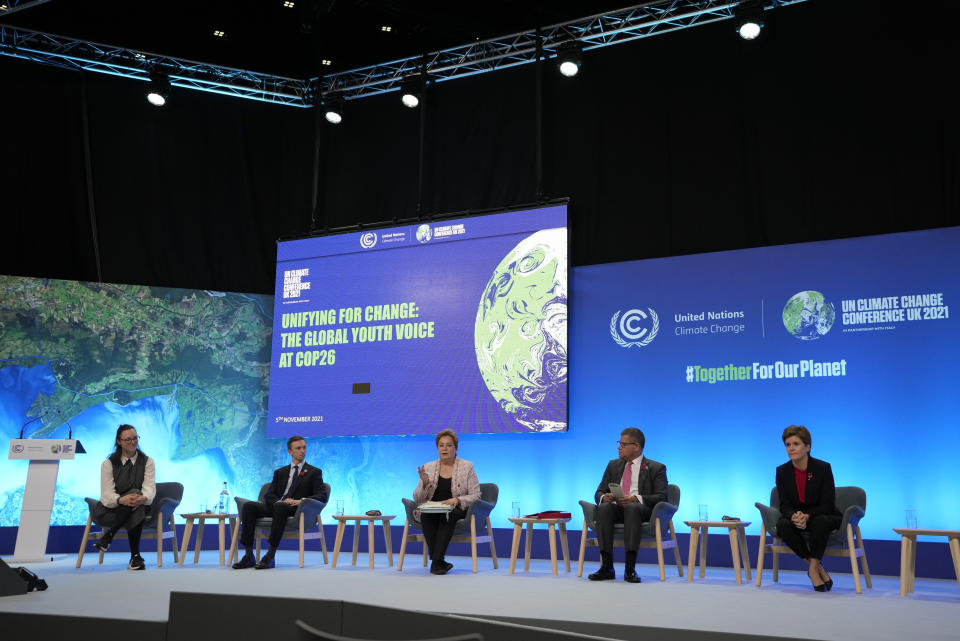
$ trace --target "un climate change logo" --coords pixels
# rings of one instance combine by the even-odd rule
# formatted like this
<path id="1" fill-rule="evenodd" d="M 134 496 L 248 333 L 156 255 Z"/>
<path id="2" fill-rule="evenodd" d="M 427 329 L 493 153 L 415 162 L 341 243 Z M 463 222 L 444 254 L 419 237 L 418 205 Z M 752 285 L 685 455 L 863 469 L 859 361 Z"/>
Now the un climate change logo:
<path id="1" fill-rule="evenodd" d="M 823 295 L 819 292 L 810 290 L 799 292 L 789 299 L 783 309 L 782 318 L 784 326 L 789 333 L 800 340 L 815 340 L 827 334 L 832 327 L 835 320 L 835 310 L 833 304 L 826 301 Z"/>
<path id="2" fill-rule="evenodd" d="M 417 228 L 416 235 L 418 242 L 422 243 L 426 243 L 430 241 L 432 237 L 432 230 L 428 224 L 422 224 Z"/>
<path id="3" fill-rule="evenodd" d="M 375 246 L 377 242 L 377 234 L 372 232 L 364 233 L 360 238 L 360 243 L 363 248 L 369 249 Z"/>
<path id="4" fill-rule="evenodd" d="M 659 330 L 659 321 L 656 312 L 651 308 L 647 308 L 649 315 L 641 309 L 631 309 L 621 315 L 621 311 L 617 311 L 611 318 L 610 327 L 610 334 L 614 341 L 622 347 L 628 348 L 634 346 L 645 346 L 654 340 Z"/>

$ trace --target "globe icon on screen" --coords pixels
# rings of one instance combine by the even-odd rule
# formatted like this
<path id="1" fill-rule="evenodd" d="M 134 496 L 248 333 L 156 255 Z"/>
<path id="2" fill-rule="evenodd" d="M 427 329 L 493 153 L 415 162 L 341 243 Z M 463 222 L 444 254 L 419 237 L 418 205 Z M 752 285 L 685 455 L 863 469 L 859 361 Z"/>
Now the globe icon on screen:
<path id="1" fill-rule="evenodd" d="M 490 394 L 500 408 L 518 424 L 533 432 L 562 431 L 566 429 L 567 355 L 567 276 L 566 229 L 549 229 L 536 232 L 518 243 L 496 266 L 480 298 L 474 329 L 475 347 L 479 371 Z"/>
<path id="2" fill-rule="evenodd" d="M 432 237 L 432 230 L 428 224 L 422 224 L 417 228 L 416 235 L 417 240 L 421 243 L 425 243 L 430 241 Z"/>
<path id="3" fill-rule="evenodd" d="M 819 292 L 810 290 L 797 293 L 789 299 L 783 309 L 782 318 L 784 326 L 789 333 L 800 340 L 815 340 L 828 333 L 832 327 L 835 320 L 835 310 L 833 304 L 826 301 L 823 295 Z"/>

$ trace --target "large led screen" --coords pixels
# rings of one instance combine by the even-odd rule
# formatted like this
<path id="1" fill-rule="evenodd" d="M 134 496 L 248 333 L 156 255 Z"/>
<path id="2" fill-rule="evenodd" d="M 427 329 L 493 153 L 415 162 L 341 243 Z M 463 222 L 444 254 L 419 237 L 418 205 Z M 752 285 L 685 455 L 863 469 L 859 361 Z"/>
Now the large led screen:
<path id="1" fill-rule="evenodd" d="M 402 434 L 431 434 L 448 427 L 462 433 L 555 432 L 567 430 L 567 240 L 566 207 L 559 206 L 283 242 L 279 243 L 268 424 L 268 436 L 299 434 L 311 436 Z"/>

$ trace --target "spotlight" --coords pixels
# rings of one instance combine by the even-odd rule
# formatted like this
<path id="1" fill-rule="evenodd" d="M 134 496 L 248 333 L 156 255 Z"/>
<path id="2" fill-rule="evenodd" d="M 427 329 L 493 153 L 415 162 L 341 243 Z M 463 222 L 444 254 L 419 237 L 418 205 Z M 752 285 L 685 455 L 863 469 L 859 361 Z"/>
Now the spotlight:
<path id="1" fill-rule="evenodd" d="M 580 42 L 576 41 L 569 41 L 561 44 L 557 51 L 557 57 L 560 73 L 567 77 L 571 77 L 576 76 L 581 65 L 582 46 Z"/>
<path id="2" fill-rule="evenodd" d="M 419 104 L 420 100 L 423 95 L 426 83 L 425 78 L 422 73 L 406 77 L 403 81 L 401 91 L 401 99 L 403 104 L 410 108 L 416 108 Z"/>
<path id="3" fill-rule="evenodd" d="M 764 24 L 763 19 L 763 4 L 758 0 L 744 0 L 734 9 L 734 17 L 737 31 L 741 38 L 745 40 L 752 40 L 758 37 Z"/>
<path id="4" fill-rule="evenodd" d="M 325 97 L 325 95 L 322 106 L 326 120 L 332 124 L 339 124 L 342 120 L 344 108 L 344 102 L 342 96 Z"/>
<path id="5" fill-rule="evenodd" d="M 150 74 L 150 80 L 147 88 L 146 95 L 147 100 L 153 105 L 159 107 L 165 106 L 170 88 L 170 83 L 167 75 L 156 72 Z"/>

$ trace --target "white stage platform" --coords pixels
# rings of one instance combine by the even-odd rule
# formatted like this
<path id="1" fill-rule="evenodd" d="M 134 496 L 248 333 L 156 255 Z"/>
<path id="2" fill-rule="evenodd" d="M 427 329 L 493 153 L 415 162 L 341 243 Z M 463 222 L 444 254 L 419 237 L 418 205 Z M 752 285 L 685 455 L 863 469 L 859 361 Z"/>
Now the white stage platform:
<path id="1" fill-rule="evenodd" d="M 814 593 L 804 573 L 782 571 L 780 584 L 772 583 L 768 569 L 761 589 L 751 583 L 736 585 L 731 568 L 709 568 L 705 579 L 689 583 L 669 568 L 667 582 L 658 582 L 656 566 L 638 565 L 643 584 L 627 584 L 621 580 L 618 566 L 618 580 L 598 583 L 576 578 L 575 570 L 552 577 L 548 561 L 534 560 L 529 573 L 508 574 L 508 559 L 493 571 L 489 559 L 479 559 L 479 574 L 470 572 L 470 558 L 448 557 L 456 568 L 446 576 L 430 576 L 417 555 L 407 555 L 404 572 L 388 567 L 385 555 L 376 555 L 376 569 L 368 570 L 366 554 L 361 553 L 357 566 L 349 566 L 350 555 L 342 556 L 337 569 L 322 564 L 320 553 L 307 553 L 307 568 L 299 569 L 295 551 L 280 551 L 277 569 L 236 571 L 218 566 L 216 552 L 202 552 L 199 565 L 192 565 L 192 552 L 182 569 L 176 566 L 167 552 L 163 569 L 155 567 L 156 554 L 146 554 L 147 571 L 126 571 L 127 554 L 109 552 L 102 567 L 97 565 L 95 553 L 86 555 L 82 569 L 74 569 L 75 556 L 27 566 L 50 584 L 47 591 L 0 598 L 0 621 L 6 612 L 167 621 L 171 591 L 352 601 L 403 609 L 511 619 L 553 620 L 552 627 L 582 632 L 588 622 L 791 638 L 847 641 L 854 639 L 901 641 L 908 639 L 956 639 L 960 625 L 960 591 L 955 580 L 917 579 L 915 594 L 901 599 L 897 577 L 873 576 L 873 588 L 856 595 L 850 574 L 833 573 L 835 585 L 831 593 Z M 585 568 L 585 574 L 595 569 L 595 563 Z"/>

